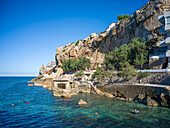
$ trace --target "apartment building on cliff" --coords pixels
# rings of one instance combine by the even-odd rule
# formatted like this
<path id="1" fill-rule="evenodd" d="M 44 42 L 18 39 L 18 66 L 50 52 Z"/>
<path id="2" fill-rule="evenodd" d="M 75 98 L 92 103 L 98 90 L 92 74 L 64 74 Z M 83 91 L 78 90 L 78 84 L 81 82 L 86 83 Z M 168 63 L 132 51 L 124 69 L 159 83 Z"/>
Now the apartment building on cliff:
<path id="1" fill-rule="evenodd" d="M 158 19 L 163 25 L 163 26 L 159 28 L 159 32 L 163 37 L 164 35 L 164 39 L 159 42 L 160 43 L 160 47 L 166 47 L 167 49 L 165 55 L 164 53 L 164 57 L 166 57 L 167 61 L 167 67 L 165 68 L 170 69 L 170 11 L 167 12 L 164 12 L 164 14 L 158 17 Z"/>
<path id="2" fill-rule="evenodd" d="M 166 12 L 164 12 L 164 14 L 158 17 L 159 22 L 163 25 L 159 28 L 159 34 L 163 36 L 162 37 L 159 42 L 159 47 L 155 47 L 152 54 L 149 55 L 149 68 L 151 69 L 146 71 L 153 72 L 170 72 L 170 11 Z"/>

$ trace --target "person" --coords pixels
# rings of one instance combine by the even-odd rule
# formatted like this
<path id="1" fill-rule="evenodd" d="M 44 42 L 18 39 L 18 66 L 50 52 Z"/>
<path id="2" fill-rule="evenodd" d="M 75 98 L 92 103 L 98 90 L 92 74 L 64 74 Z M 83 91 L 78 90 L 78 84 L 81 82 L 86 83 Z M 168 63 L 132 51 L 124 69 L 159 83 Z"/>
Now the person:
<path id="1" fill-rule="evenodd" d="M 98 116 L 98 113 L 97 112 L 94 114 Z"/>
<path id="2" fill-rule="evenodd" d="M 135 110 L 137 109 L 131 111 L 134 113 L 139 113 L 139 110 Z"/>

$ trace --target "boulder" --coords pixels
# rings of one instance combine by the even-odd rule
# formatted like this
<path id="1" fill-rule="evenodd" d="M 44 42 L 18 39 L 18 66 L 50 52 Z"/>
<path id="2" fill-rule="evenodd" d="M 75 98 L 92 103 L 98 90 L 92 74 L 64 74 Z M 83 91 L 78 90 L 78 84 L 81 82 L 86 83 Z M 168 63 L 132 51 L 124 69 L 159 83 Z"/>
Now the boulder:
<path id="1" fill-rule="evenodd" d="M 147 99 L 147 105 L 150 106 L 158 106 L 158 104 L 155 100 L 151 99 L 152 98 L 148 96 Z"/>
<path id="2" fill-rule="evenodd" d="M 166 97 L 165 99 L 165 94 L 163 93 L 161 93 L 160 97 L 161 101 L 161 105 L 164 106 L 168 106 L 168 103 Z"/>
<path id="3" fill-rule="evenodd" d="M 80 99 L 81 100 L 77 103 L 80 105 L 86 105 L 87 104 L 84 100 Z"/>
<path id="4" fill-rule="evenodd" d="M 141 101 L 142 100 L 145 98 L 145 95 L 143 94 L 139 94 L 138 97 Z"/>

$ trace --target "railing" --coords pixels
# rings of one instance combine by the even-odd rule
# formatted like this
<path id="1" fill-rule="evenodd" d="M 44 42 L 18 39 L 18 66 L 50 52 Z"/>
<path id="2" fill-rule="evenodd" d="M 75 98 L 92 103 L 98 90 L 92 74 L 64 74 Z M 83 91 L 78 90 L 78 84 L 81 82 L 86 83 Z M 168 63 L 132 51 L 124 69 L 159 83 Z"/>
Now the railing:
<path id="1" fill-rule="evenodd" d="M 165 58 L 166 57 L 166 53 L 161 53 L 163 54 L 157 54 L 149 55 L 149 59 L 154 58 Z"/>
<path id="2" fill-rule="evenodd" d="M 170 72 L 170 69 L 153 69 L 151 70 L 139 70 L 136 72 L 141 72 L 139 71 L 144 72 L 152 72 L 156 73 L 165 72 Z"/>

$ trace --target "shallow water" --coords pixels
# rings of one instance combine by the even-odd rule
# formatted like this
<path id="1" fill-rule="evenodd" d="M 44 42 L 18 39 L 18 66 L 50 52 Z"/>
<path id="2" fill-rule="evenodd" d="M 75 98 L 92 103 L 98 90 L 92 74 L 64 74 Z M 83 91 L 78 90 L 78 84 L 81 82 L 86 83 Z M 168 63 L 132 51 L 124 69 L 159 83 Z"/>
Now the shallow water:
<path id="1" fill-rule="evenodd" d="M 150 107 L 142 104 L 120 101 L 120 100 L 108 98 L 90 94 L 80 94 L 69 99 L 64 99 L 53 97 L 52 93 L 48 90 L 41 87 L 31 86 L 27 86 L 27 81 L 31 80 L 31 77 L 0 77 L 0 127 L 62 127 L 68 127 L 72 128 L 77 127 L 109 127 L 107 128 L 116 127 L 128 127 L 141 128 L 145 127 L 158 128 L 165 128 L 170 126 L 170 109 L 162 107 Z M 80 99 L 85 100 L 89 105 L 82 106 L 76 105 Z M 141 112 L 138 114 L 132 114 L 130 110 L 137 109 Z M 29 104 L 27 104 L 21 101 L 29 101 Z M 10 105 L 14 102 L 14 106 Z M 98 115 L 95 114 L 97 111 Z"/>

